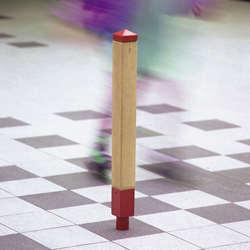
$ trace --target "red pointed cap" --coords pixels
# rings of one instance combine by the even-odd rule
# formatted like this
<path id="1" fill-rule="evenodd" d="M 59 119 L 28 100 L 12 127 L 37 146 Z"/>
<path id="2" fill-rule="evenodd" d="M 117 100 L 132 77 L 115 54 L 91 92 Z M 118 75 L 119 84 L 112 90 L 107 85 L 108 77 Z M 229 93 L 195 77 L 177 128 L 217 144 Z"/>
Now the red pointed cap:
<path id="1" fill-rule="evenodd" d="M 128 30 L 124 29 L 125 30 L 122 30 L 113 34 L 113 40 L 121 42 L 133 42 L 137 41 L 138 37 L 138 35 Z"/>

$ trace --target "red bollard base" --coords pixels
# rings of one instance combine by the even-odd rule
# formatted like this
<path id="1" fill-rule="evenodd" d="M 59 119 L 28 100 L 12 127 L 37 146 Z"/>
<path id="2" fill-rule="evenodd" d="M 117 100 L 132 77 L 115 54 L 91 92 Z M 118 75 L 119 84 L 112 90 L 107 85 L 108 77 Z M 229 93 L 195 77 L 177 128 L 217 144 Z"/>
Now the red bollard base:
<path id="1" fill-rule="evenodd" d="M 126 218 L 121 217 L 117 217 L 116 224 L 116 229 L 119 230 L 128 230 L 129 228 L 129 217 L 124 217 Z"/>

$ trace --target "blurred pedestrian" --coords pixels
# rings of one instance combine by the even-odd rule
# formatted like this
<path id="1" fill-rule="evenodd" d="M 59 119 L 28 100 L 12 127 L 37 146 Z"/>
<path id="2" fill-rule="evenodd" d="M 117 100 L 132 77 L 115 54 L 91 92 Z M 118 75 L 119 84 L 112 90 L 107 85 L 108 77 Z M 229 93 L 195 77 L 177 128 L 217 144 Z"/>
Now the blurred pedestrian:
<path id="1" fill-rule="evenodd" d="M 173 16 L 185 14 L 192 11 L 196 17 L 201 17 L 201 12 L 200 1 L 206 1 L 204 0 L 116 0 L 57 0 L 51 10 L 52 13 L 66 20 L 82 26 L 87 29 L 98 34 L 103 39 L 102 47 L 105 47 L 104 51 L 109 51 L 109 54 L 104 57 L 112 59 L 112 38 L 114 33 L 124 29 L 130 30 L 138 35 L 138 49 L 137 64 L 138 76 L 137 87 L 138 91 L 137 99 L 144 97 L 150 82 L 149 77 L 152 77 L 152 59 L 157 56 L 158 48 L 160 47 L 161 33 L 164 29 L 161 22 L 164 15 Z M 95 139 L 95 144 L 92 151 L 92 161 L 89 166 L 90 170 L 106 181 L 111 180 L 111 156 L 108 149 L 111 136 L 110 129 L 106 129 L 111 127 L 111 123 L 110 119 L 106 120 L 104 119 L 101 123 Z M 112 112 L 111 81 L 112 83 L 111 68 L 112 64 L 110 59 L 109 72 L 107 72 L 108 84 L 110 90 L 105 93 L 107 99 L 104 104 L 104 112 L 111 116 Z M 168 46 L 168 40 L 165 45 Z"/>
<path id="2" fill-rule="evenodd" d="M 106 37 L 108 42 L 107 43 L 109 47 L 108 51 L 112 51 L 112 35 L 116 32 L 125 29 L 132 31 L 138 35 L 138 54 L 137 58 L 138 80 L 137 86 L 138 92 L 137 99 L 144 96 L 149 84 L 148 77 L 151 76 L 152 58 L 157 55 L 157 49 L 159 48 L 161 39 L 160 38 L 161 32 L 163 27 L 161 22 L 163 14 L 174 15 L 179 15 L 184 14 L 188 11 L 192 10 L 195 16 L 200 17 L 201 13 L 201 9 L 197 0 L 151 0 L 130 0 L 124 1 L 120 0 L 97 0 L 90 2 L 90 0 L 84 0 L 84 9 L 88 9 L 88 11 L 92 11 L 92 18 L 84 20 L 86 27 L 98 31 Z M 110 129 L 112 124 L 110 120 L 106 121 L 105 120 L 100 123 L 100 128 L 96 136 L 95 143 L 92 153 L 92 161 L 90 164 L 90 170 L 105 180 L 111 180 L 111 156 L 108 149 L 110 142 L 111 134 Z M 111 93 L 106 93 L 108 99 L 105 103 L 105 113 L 111 116 L 112 114 L 112 102 Z M 111 85 L 111 75 L 110 77 L 110 87 Z M 111 53 L 108 57 L 112 58 Z"/>

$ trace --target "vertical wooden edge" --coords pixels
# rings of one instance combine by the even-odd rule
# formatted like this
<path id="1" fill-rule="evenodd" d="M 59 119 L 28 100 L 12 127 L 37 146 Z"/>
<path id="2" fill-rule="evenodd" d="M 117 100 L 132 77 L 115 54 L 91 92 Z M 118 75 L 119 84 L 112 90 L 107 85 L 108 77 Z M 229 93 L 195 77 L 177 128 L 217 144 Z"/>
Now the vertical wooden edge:
<path id="1" fill-rule="evenodd" d="M 113 91 L 112 98 L 113 96 L 112 119 L 112 186 L 113 186 L 122 190 L 135 187 L 135 161 L 136 139 L 136 93 L 137 71 L 137 42 L 125 43 L 117 41 L 113 41 Z"/>

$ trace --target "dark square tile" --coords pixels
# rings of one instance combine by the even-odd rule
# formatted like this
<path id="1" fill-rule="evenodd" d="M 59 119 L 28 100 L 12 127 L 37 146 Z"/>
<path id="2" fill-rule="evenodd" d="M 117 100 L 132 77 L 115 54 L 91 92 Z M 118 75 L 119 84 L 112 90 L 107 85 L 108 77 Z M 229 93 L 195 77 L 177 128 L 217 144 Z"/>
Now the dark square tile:
<path id="1" fill-rule="evenodd" d="M 244 208 L 234 204 L 229 203 L 231 204 L 226 204 L 213 206 L 198 208 L 197 208 L 186 210 L 192 213 L 202 217 L 219 224 L 235 222 L 241 221 L 248 220 L 250 219 L 250 210 Z"/>
<path id="2" fill-rule="evenodd" d="M 226 177 L 230 178 L 234 180 L 236 180 L 242 183 L 250 183 L 250 167 L 246 167 L 248 168 L 233 169 L 229 170 L 217 171 L 216 173 Z"/>
<path id="3" fill-rule="evenodd" d="M 20 48 L 27 48 L 40 47 L 44 47 L 48 45 L 46 45 L 41 43 L 35 42 L 17 42 L 13 43 L 8 43 L 9 45 L 14 46 Z"/>
<path id="4" fill-rule="evenodd" d="M 195 189 L 198 189 L 203 186 L 210 183 L 215 182 L 220 182 L 222 178 L 228 180 L 228 178 L 221 176 L 217 175 L 213 173 L 197 167 L 188 163 L 180 161 L 176 161 L 172 162 L 168 162 L 151 164 L 142 165 L 138 166 L 146 170 L 162 176 L 166 178 L 166 181 L 164 185 L 166 185 L 165 189 L 170 188 L 167 193 L 170 193 Z"/>
<path id="5" fill-rule="evenodd" d="M 87 198 L 75 193 L 71 191 L 62 191 L 58 192 L 55 192 L 38 194 L 19 197 L 20 198 L 34 205 L 46 210 L 49 210 L 62 208 L 75 206 L 89 204 L 95 203 L 95 202 Z"/>
<path id="6" fill-rule="evenodd" d="M 182 123 L 199 129 L 206 131 L 209 131 L 223 129 L 231 128 L 235 128 L 239 127 L 239 126 L 229 123 L 215 119 L 211 119 L 211 120 L 198 121 L 188 122 L 184 122 Z"/>
<path id="7" fill-rule="evenodd" d="M 214 178 L 209 181 L 202 183 L 200 183 L 199 188 L 199 190 L 203 191 L 210 194 L 226 200 L 232 202 L 237 202 L 250 200 L 250 186 L 228 178 L 223 176 L 217 175 L 215 175 Z"/>
<path id="8" fill-rule="evenodd" d="M 166 212 L 179 210 L 179 208 L 158 200 L 151 197 L 144 197 L 142 198 L 136 198 L 135 201 L 135 216 L 144 215 L 155 213 Z M 110 208 L 111 208 L 111 202 L 106 202 L 101 204 L 104 205 Z"/>
<path id="9" fill-rule="evenodd" d="M 143 197 L 145 198 L 141 198 L 135 199 L 135 216 L 150 214 L 155 213 L 165 212 L 179 210 L 179 208 L 177 208 L 171 205 L 153 198 L 149 197 Z"/>
<path id="10" fill-rule="evenodd" d="M 151 183 L 143 182 L 136 182 L 136 189 L 141 192 L 150 195 L 153 193 L 161 192 L 162 193 L 169 193 L 192 190 L 200 190 L 231 202 L 234 202 L 250 200 L 250 186 L 229 178 L 226 176 L 221 175 L 216 172 L 210 172 L 182 161 L 178 161 L 174 162 L 170 162 L 154 164 L 143 165 L 139 166 L 147 170 L 162 176 L 165 177 L 164 182 L 159 184 Z M 159 187 L 155 189 L 154 185 Z M 153 182 L 158 181 L 160 180 L 153 180 Z M 161 191 L 157 191 L 158 188 Z"/>
<path id="11" fill-rule="evenodd" d="M 46 177 L 45 179 L 49 180 L 50 181 L 67 189 L 75 189 L 88 187 L 92 187 L 96 186 L 105 185 L 105 183 L 95 177 L 95 176 L 88 172 L 84 172 L 82 173 L 78 173 L 61 175 Z"/>
<path id="12" fill-rule="evenodd" d="M 49 136 L 44 136 L 34 137 L 15 139 L 18 141 L 25 144 L 35 148 L 55 147 L 60 146 L 73 145 L 77 144 L 77 143 L 57 135 L 51 135 Z"/>
<path id="13" fill-rule="evenodd" d="M 4 33 L 0 33 L 0 39 L 3 38 L 14 38 L 14 36 Z"/>
<path id="14" fill-rule="evenodd" d="M 12 127 L 17 126 L 21 126 L 30 125 L 26 123 L 10 117 L 6 117 L 8 118 L 0 118 L 0 128 Z"/>
<path id="15" fill-rule="evenodd" d="M 150 235 L 160 233 L 164 232 L 163 231 L 138 220 L 130 217 L 129 220 L 129 230 L 123 231 L 116 230 L 116 220 L 105 221 L 93 223 L 85 224 L 84 224 L 80 226 L 94 233 L 111 241 L 116 240 L 129 238 L 141 236 Z"/>
<path id="16" fill-rule="evenodd" d="M 136 138 L 150 137 L 155 136 L 159 136 L 163 134 L 161 134 L 148 129 L 144 128 L 140 126 L 139 126 L 137 127 L 136 128 Z"/>
<path id="17" fill-rule="evenodd" d="M 185 146 L 181 147 L 167 148 L 163 149 L 155 150 L 156 151 L 178 159 L 183 159 L 181 160 L 197 158 L 214 156 L 218 155 L 217 153 L 195 146 Z"/>
<path id="18" fill-rule="evenodd" d="M 16 180 L 32 178 L 38 177 L 37 176 L 27 171 L 15 166 L 8 166 L 6 167 L 1 167 L 0 170 L 0 182 Z"/>
<path id="19" fill-rule="evenodd" d="M 174 180 L 166 179 L 158 179 L 152 180 L 140 181 L 136 182 L 136 191 L 138 191 L 144 194 L 151 196 L 155 195 L 171 193 L 187 191 L 193 190 L 193 188 L 180 182 L 178 182 Z"/>
<path id="20" fill-rule="evenodd" d="M 186 110 L 182 109 L 166 104 L 159 104 L 155 105 L 139 106 L 136 108 L 153 114 L 169 113 L 172 112 L 179 112 L 184 111 Z"/>
<path id="21" fill-rule="evenodd" d="M 154 164 L 146 165 L 139 166 L 147 170 L 166 177 L 165 185 L 158 186 L 163 190 L 168 190 L 164 193 L 178 192 L 183 190 L 180 189 L 190 189 L 200 190 L 231 202 L 234 202 L 250 200 L 250 186 L 228 178 L 219 174 L 211 172 L 205 170 L 184 162 L 170 162 Z M 141 192 L 148 194 L 152 193 L 152 191 L 148 189 L 155 184 L 143 185 L 139 183 L 141 182 L 136 182 L 136 189 Z M 156 190 L 153 189 L 154 193 L 158 191 Z M 143 186 L 141 188 L 139 184 Z"/>
<path id="22" fill-rule="evenodd" d="M 142 138 L 147 137 L 158 136 L 163 135 L 159 133 L 148 129 L 144 128 L 140 126 L 139 126 L 137 127 L 136 128 L 136 138 Z M 104 132 L 111 135 L 112 133 L 112 129 L 106 129 L 102 131 Z"/>
<path id="23" fill-rule="evenodd" d="M 80 158 L 68 159 L 64 160 L 66 161 L 82 168 L 88 170 L 88 165 L 90 164 L 92 157 L 83 157 L 85 158 Z"/>
<path id="24" fill-rule="evenodd" d="M 250 146 L 250 139 L 245 139 L 247 140 L 240 140 L 237 142 L 240 142 Z"/>
<path id="25" fill-rule="evenodd" d="M 19 234 L 14 234 L 12 235 L 1 236 L 0 239 L 0 249 L 3 250 L 35 250 L 50 250 L 50 249 L 31 239 L 23 235 Z"/>
<path id="26" fill-rule="evenodd" d="M 75 121 L 80 120 L 96 119 L 103 118 L 110 118 L 110 116 L 94 111 L 90 110 L 86 110 L 82 111 L 78 111 L 68 112 L 58 113 L 56 114 L 61 116 Z"/>
<path id="27" fill-rule="evenodd" d="M 246 152 L 248 153 L 243 153 L 235 154 L 227 155 L 227 156 L 237 160 L 241 161 L 245 163 L 250 164 L 250 152 Z"/>
<path id="28" fill-rule="evenodd" d="M 0 19 L 12 19 L 12 17 L 3 15 L 0 15 Z"/>

